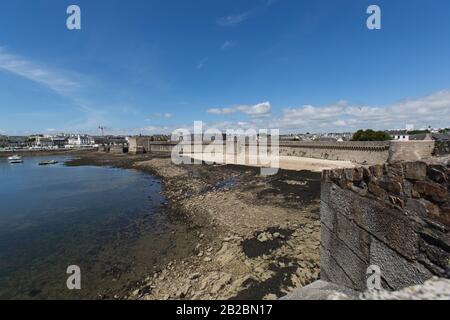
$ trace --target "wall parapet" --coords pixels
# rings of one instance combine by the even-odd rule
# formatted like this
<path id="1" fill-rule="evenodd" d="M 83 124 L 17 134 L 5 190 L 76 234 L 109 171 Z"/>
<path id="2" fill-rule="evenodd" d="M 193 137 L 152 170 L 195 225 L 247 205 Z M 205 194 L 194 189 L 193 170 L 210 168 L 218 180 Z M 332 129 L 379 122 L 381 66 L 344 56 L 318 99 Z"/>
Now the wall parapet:
<path id="1" fill-rule="evenodd" d="M 368 149 L 373 148 L 385 150 L 389 149 L 390 141 L 345 141 L 339 142 L 317 141 L 294 141 L 290 142 L 288 141 L 280 142 L 280 146 L 305 147 L 314 148 L 325 148 L 348 149 L 352 149 L 357 148 Z"/>
<path id="2" fill-rule="evenodd" d="M 290 156 L 323 159 L 328 160 L 349 161 L 360 164 L 369 165 L 382 164 L 388 162 L 411 160 L 421 160 L 431 157 L 434 147 L 434 141 L 411 141 L 405 142 L 395 141 L 373 142 L 355 142 L 351 141 L 341 142 L 306 141 L 292 142 L 282 141 L 279 145 L 279 151 L 281 156 Z M 181 143 L 183 148 L 189 145 L 196 146 L 201 145 L 201 150 L 213 142 L 192 141 L 180 142 L 168 141 L 170 142 L 152 141 L 150 137 L 133 137 L 129 139 L 129 151 L 132 153 L 142 153 L 163 152 L 170 153 L 175 146 Z M 229 141 L 224 141 L 224 152 L 229 153 L 235 153 L 243 148 L 237 146 L 237 142 L 234 143 L 234 147 L 229 151 Z M 247 150 L 250 144 L 246 143 L 245 146 Z M 269 143 L 268 150 L 272 147 Z"/>
<path id="3" fill-rule="evenodd" d="M 408 286 L 422 283 L 433 276 L 450 278 L 450 195 L 450 164 L 429 164 L 419 161 L 379 165 L 370 167 L 324 171 L 322 176 L 321 217 L 322 240 L 321 247 L 321 275 L 324 280 L 359 290 L 366 289 L 367 268 L 372 265 L 381 267 L 383 288 L 397 290 Z"/>
<path id="4" fill-rule="evenodd" d="M 390 141 L 389 157 L 388 162 L 408 161 L 425 160 L 431 158 L 435 148 L 435 140 L 423 140 L 419 141 Z"/>

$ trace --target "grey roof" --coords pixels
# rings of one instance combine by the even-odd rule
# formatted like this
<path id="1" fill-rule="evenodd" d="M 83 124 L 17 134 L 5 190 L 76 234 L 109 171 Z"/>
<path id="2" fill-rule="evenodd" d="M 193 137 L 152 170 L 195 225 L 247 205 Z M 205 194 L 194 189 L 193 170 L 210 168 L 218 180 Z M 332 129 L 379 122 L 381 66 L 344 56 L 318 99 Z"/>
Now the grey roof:
<path id="1" fill-rule="evenodd" d="M 434 140 L 443 141 L 450 141 L 450 134 L 433 134 L 432 136 Z"/>

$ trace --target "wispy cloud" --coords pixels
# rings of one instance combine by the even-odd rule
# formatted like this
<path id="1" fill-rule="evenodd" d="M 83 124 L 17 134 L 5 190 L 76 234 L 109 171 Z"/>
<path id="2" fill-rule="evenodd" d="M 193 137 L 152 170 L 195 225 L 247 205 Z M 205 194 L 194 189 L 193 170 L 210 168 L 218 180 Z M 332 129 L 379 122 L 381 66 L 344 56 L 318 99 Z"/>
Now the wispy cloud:
<path id="1" fill-rule="evenodd" d="M 217 20 L 217 24 L 223 27 L 232 26 L 239 24 L 244 21 L 247 20 L 251 13 L 251 11 L 247 11 L 240 14 L 234 15 L 230 15 L 222 17 Z"/>
<path id="2" fill-rule="evenodd" d="M 173 116 L 173 114 L 168 112 L 166 113 L 155 113 L 150 116 L 148 120 L 152 120 L 165 119 L 171 119 Z"/>
<path id="3" fill-rule="evenodd" d="M 71 77 L 60 71 L 52 70 L 46 67 L 36 64 L 31 61 L 9 52 L 5 47 L 0 47 L 0 69 L 11 73 L 42 85 L 62 95 L 66 94 L 80 87 L 79 83 L 71 79 Z"/>
<path id="4" fill-rule="evenodd" d="M 233 41 L 227 41 L 229 40 L 225 41 L 221 46 L 222 51 L 223 50 L 234 47 L 238 44 L 237 43 Z"/>
<path id="5" fill-rule="evenodd" d="M 208 114 L 219 115 L 226 115 L 233 114 L 239 112 L 253 117 L 267 115 L 271 110 L 271 106 L 270 102 L 264 102 L 253 105 L 237 105 L 232 107 L 224 108 L 212 108 L 207 110 Z"/>
<path id="6" fill-rule="evenodd" d="M 240 13 L 224 16 L 217 19 L 217 23 L 219 26 L 226 27 L 230 27 L 238 25 L 243 22 L 247 20 L 251 17 L 257 14 L 261 11 L 266 9 L 272 5 L 275 1 L 276 0 L 266 0 L 261 3 L 261 4 L 250 9 L 246 11 Z"/>
<path id="7" fill-rule="evenodd" d="M 210 58 L 206 57 L 204 58 L 197 64 L 196 68 L 199 70 L 203 68 L 204 67 L 206 63 L 209 59 Z"/>
<path id="8" fill-rule="evenodd" d="M 108 114 L 90 101 L 82 98 L 84 86 L 81 84 L 87 81 L 92 84 L 90 77 L 71 71 L 57 69 L 37 63 L 27 58 L 22 57 L 9 51 L 4 47 L 0 47 L 0 71 L 5 71 L 38 84 L 54 92 L 67 100 L 69 105 L 71 105 L 79 111 L 83 119 L 71 119 L 65 126 L 64 130 L 77 130 L 81 131 L 90 130 L 95 130 L 99 125 L 108 124 Z M 29 112 L 29 116 L 38 117 L 42 116 L 42 112 L 37 112 L 34 114 Z"/>
<path id="9" fill-rule="evenodd" d="M 112 123 L 108 119 L 108 112 L 105 111 L 96 107 L 95 108 L 83 103 L 79 103 L 77 107 L 82 114 L 84 118 L 77 120 L 73 121 L 66 125 L 66 129 L 72 132 L 76 131 L 81 132 L 88 132 L 93 133 L 93 131 L 97 130 L 98 126 L 108 126 Z"/>

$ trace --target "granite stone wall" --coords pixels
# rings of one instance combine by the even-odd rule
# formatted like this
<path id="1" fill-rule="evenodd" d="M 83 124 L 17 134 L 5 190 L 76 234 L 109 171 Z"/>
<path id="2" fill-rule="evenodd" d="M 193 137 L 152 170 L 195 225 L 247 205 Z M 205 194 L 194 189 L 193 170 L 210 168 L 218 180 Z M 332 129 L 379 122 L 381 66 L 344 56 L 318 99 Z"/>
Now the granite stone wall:
<path id="1" fill-rule="evenodd" d="M 392 162 L 410 160 L 421 160 L 431 158 L 434 147 L 434 141 L 409 141 L 405 142 L 397 141 L 373 142 L 330 142 L 311 141 L 307 142 L 282 142 L 279 146 L 279 152 L 280 156 L 287 156 L 312 158 L 345 161 L 349 161 L 360 164 L 369 165 L 382 164 L 386 162 Z M 139 153 L 153 153 L 163 152 L 170 153 L 174 147 L 179 143 L 175 142 L 165 142 L 151 141 L 151 137 L 133 137 L 129 139 L 129 152 L 134 154 Z M 233 148 L 228 148 L 224 145 L 224 153 L 233 153 L 242 152 L 241 148 L 245 148 L 247 154 L 250 145 L 242 145 L 235 143 Z M 182 145 L 178 147 L 184 151 L 190 149 L 190 153 L 196 150 L 203 150 L 210 144 L 206 142 L 198 144 L 196 148 L 187 148 L 187 145 Z"/>
<path id="2" fill-rule="evenodd" d="M 389 151 L 389 162 L 406 161 L 421 160 L 425 160 L 432 157 L 433 152 L 435 148 L 435 140 L 423 140 L 421 141 L 391 141 Z"/>
<path id="3" fill-rule="evenodd" d="M 405 162 L 350 169 L 324 171 L 322 179 L 321 212 L 321 279 L 359 290 L 366 290 L 367 268 L 374 264 L 381 268 L 384 289 L 399 289 L 412 285 L 422 283 L 434 275 L 448 278 L 450 274 L 450 233 L 450 212 L 449 193 L 450 165 L 433 165 L 422 162 Z"/>
<path id="4" fill-rule="evenodd" d="M 328 142 L 313 141 L 309 142 L 294 142 L 288 143 L 284 142 L 280 144 L 280 156 L 293 156 L 331 160 L 350 161 L 361 164 L 369 164 L 367 165 L 384 163 L 388 160 L 389 154 L 390 142 Z"/>
<path id="5" fill-rule="evenodd" d="M 177 144 L 176 142 L 170 142 L 152 141 L 150 137 L 130 137 L 129 140 L 129 152 L 134 154 L 149 153 L 157 153 L 159 152 L 170 153 Z"/>
<path id="6" fill-rule="evenodd" d="M 435 144 L 434 155 L 438 155 L 436 156 L 442 155 L 446 155 L 450 154 L 450 140 L 446 140 L 448 141 L 436 141 Z"/>

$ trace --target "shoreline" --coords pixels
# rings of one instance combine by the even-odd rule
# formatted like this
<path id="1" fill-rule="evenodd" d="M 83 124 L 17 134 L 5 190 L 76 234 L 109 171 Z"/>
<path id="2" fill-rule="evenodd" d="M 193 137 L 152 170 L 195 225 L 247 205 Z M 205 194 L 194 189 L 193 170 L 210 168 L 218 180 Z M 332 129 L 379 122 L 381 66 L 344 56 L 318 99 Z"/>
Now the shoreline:
<path id="1" fill-rule="evenodd" d="M 15 155 L 19 155 L 25 157 L 29 157 L 50 156 L 57 156 L 71 154 L 81 155 L 89 153 L 96 152 L 97 151 L 91 150 L 81 150 L 71 149 L 65 150 L 67 149 L 63 149 L 59 150 L 26 150 L 8 151 L 4 151 L 0 152 L 0 159 L 2 158 L 6 158 Z"/>
<path id="2" fill-rule="evenodd" d="M 130 289 L 127 295 L 113 297 L 119 299 L 275 299 L 285 295 L 297 287 L 309 284 L 318 278 L 320 270 L 319 264 L 320 228 L 319 216 L 320 174 L 306 171 L 293 171 L 281 170 L 277 175 L 270 177 L 260 177 L 258 168 L 230 165 L 173 165 L 167 155 L 119 155 L 91 152 L 82 154 L 64 164 L 70 166 L 96 165 L 139 170 L 153 175 L 162 180 L 163 194 L 167 200 L 166 209 L 169 216 L 185 224 L 190 232 L 186 237 L 195 238 L 196 246 L 182 250 L 172 249 L 175 253 L 170 261 L 159 265 L 152 274 L 143 275 L 143 280 Z"/>

